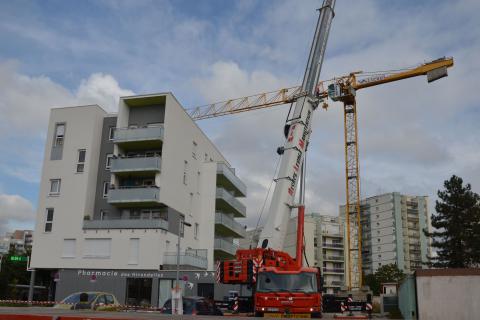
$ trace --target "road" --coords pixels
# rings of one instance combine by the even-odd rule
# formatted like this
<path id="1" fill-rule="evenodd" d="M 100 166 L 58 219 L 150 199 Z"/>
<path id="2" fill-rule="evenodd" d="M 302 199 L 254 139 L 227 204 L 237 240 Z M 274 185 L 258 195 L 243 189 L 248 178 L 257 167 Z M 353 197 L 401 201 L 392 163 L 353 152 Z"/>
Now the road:
<path id="1" fill-rule="evenodd" d="M 10 315 L 48 315 L 53 317 L 51 318 L 64 316 L 71 317 L 70 319 L 94 320 L 96 318 L 101 318 L 102 320 L 109 319 L 126 319 L 130 320 L 143 319 L 167 319 L 173 317 L 170 315 L 164 315 L 157 312 L 146 312 L 142 311 L 124 312 L 104 312 L 72 310 L 63 310 L 46 307 L 0 307 L 0 320 L 3 320 L 2 315 L 9 315 L 9 320 L 12 319 Z M 233 320 L 238 319 L 265 319 L 263 318 L 259 318 L 236 316 L 226 316 L 222 317 L 214 316 L 191 316 L 186 315 L 182 316 L 175 316 L 174 319 L 229 319 Z M 322 319 L 333 319 L 334 314 L 324 314 Z M 387 319 L 375 316 L 374 319 L 380 320 L 381 319 Z"/>

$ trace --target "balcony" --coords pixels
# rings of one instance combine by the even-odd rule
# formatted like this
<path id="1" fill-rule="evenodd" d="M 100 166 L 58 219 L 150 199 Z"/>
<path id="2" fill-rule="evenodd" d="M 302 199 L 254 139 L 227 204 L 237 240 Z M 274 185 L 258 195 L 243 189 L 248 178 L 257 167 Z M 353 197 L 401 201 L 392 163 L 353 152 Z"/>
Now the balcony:
<path id="1" fill-rule="evenodd" d="M 344 261 L 344 257 L 342 256 L 323 255 L 323 260 L 326 261 Z"/>
<path id="2" fill-rule="evenodd" d="M 238 248 L 239 247 L 235 244 L 231 242 L 224 239 L 219 238 L 215 238 L 214 241 L 214 248 L 216 259 L 218 259 L 233 258 L 235 255 Z"/>
<path id="3" fill-rule="evenodd" d="M 110 171 L 118 175 L 133 175 L 154 174 L 160 172 L 161 164 L 161 157 L 121 157 L 117 158 L 112 158 L 111 163 Z"/>
<path id="4" fill-rule="evenodd" d="M 344 273 L 344 269 L 342 268 L 325 268 L 324 266 L 323 271 L 324 273 L 337 274 L 342 274 Z"/>
<path id="5" fill-rule="evenodd" d="M 235 197 L 246 197 L 246 186 L 235 174 L 234 169 L 230 168 L 224 163 L 217 163 L 217 185 L 222 187 L 228 190 L 232 190 Z"/>
<path id="6" fill-rule="evenodd" d="M 224 236 L 238 238 L 245 238 L 246 234 L 245 228 L 239 223 L 229 216 L 221 212 L 215 212 L 215 231 Z"/>
<path id="7" fill-rule="evenodd" d="M 206 270 L 208 266 L 208 260 L 206 256 L 206 250 L 188 250 L 180 253 L 179 260 L 179 265 L 180 269 L 193 269 Z M 176 269 L 177 261 L 177 252 L 165 252 L 163 259 L 163 267 L 167 270 Z M 199 251 L 205 251 L 205 254 L 198 254 Z"/>
<path id="8" fill-rule="evenodd" d="M 331 238 L 342 238 L 344 237 L 343 234 L 337 233 L 329 233 L 326 231 L 322 231 L 322 236 L 326 237 L 326 238 L 330 237 Z"/>
<path id="9" fill-rule="evenodd" d="M 324 287 L 340 287 L 344 286 L 344 282 L 342 281 L 329 281 L 324 284 Z"/>
<path id="10" fill-rule="evenodd" d="M 161 219 L 109 219 L 105 220 L 83 220 L 83 229 L 161 229 L 168 230 L 168 221 Z"/>
<path id="11" fill-rule="evenodd" d="M 117 189 L 110 189 L 108 193 L 108 203 L 112 205 L 127 207 L 132 206 L 144 206 L 155 205 L 159 204 L 159 195 L 160 189 L 157 187 L 121 187 Z"/>
<path id="12" fill-rule="evenodd" d="M 160 126 L 155 126 L 139 128 L 117 128 L 114 133 L 113 142 L 120 146 L 125 150 L 148 149 L 152 149 L 159 148 L 162 146 L 164 131 L 163 125 L 158 125 Z"/>
<path id="13" fill-rule="evenodd" d="M 341 244 L 327 243 L 323 243 L 322 246 L 324 248 L 332 249 L 337 250 L 342 250 L 343 252 L 344 246 L 345 245 Z"/>
<path id="14" fill-rule="evenodd" d="M 222 188 L 216 188 L 216 209 L 228 213 L 232 213 L 235 217 L 244 218 L 246 215 L 246 209 L 245 205 L 238 200 L 226 190 Z"/>

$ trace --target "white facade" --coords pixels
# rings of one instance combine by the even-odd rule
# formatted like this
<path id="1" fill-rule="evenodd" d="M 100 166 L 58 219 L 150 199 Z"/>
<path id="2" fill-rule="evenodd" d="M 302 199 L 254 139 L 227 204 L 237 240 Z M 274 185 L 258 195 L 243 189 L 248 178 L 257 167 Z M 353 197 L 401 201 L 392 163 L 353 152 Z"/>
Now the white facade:
<path id="1" fill-rule="evenodd" d="M 108 114 L 97 105 L 51 109 L 41 180 L 31 267 L 38 269 L 80 269 L 149 270 L 170 269 L 176 262 L 177 241 L 181 220 L 192 224 L 183 231 L 181 242 L 181 263 L 184 268 L 213 270 L 214 260 L 234 256 L 236 239 L 244 236 L 245 230 L 234 218 L 245 217 L 246 207 L 236 198 L 246 196 L 246 188 L 227 161 L 188 115 L 171 93 L 120 98 L 118 115 Z"/>

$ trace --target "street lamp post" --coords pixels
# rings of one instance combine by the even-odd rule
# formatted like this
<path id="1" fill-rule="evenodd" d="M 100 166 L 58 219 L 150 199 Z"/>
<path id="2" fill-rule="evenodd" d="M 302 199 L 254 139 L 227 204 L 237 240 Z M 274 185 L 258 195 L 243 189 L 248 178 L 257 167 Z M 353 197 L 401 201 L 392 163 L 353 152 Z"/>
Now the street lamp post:
<path id="1" fill-rule="evenodd" d="M 180 247 L 181 233 L 184 233 L 184 227 L 186 226 L 190 227 L 191 225 L 192 224 L 186 222 L 182 219 L 179 220 L 179 225 L 177 241 L 177 247 L 176 268 L 176 286 L 175 288 L 177 292 L 178 293 L 180 289 L 180 275 L 179 277 L 180 271 Z M 178 314 L 179 306 L 179 300 L 181 299 L 174 299 L 175 303 L 175 314 Z"/>

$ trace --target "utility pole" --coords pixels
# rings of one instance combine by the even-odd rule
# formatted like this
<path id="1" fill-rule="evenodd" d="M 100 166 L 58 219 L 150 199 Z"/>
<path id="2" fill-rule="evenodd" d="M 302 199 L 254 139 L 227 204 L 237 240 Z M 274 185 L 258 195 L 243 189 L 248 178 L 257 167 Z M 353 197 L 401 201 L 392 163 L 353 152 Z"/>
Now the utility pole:
<path id="1" fill-rule="evenodd" d="M 179 219 L 179 224 L 177 242 L 177 247 L 176 268 L 176 284 L 175 289 L 177 294 L 179 293 L 180 287 L 180 275 L 179 277 L 180 271 L 180 248 L 181 234 L 184 233 L 184 227 L 186 226 L 190 227 L 192 225 L 191 224 L 184 221 L 184 219 Z M 172 314 L 175 309 L 175 314 L 181 314 L 177 312 L 179 311 L 179 306 L 180 298 L 176 297 L 178 298 L 172 299 L 175 303 L 175 308 L 173 309 L 172 307 Z"/>

